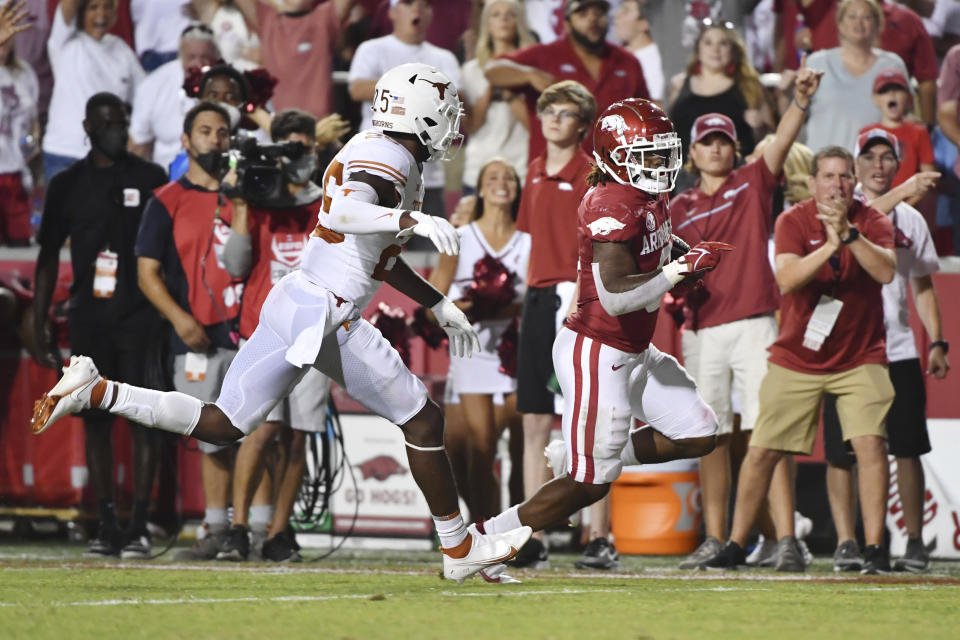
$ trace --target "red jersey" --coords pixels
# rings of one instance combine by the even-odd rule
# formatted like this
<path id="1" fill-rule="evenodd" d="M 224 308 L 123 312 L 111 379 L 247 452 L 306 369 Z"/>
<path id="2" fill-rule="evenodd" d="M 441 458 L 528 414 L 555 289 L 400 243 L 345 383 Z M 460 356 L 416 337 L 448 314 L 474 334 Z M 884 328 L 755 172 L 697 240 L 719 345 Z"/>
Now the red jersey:
<path id="1" fill-rule="evenodd" d="M 820 374 L 842 372 L 868 363 L 887 363 L 881 284 L 872 278 L 858 263 L 849 248 L 844 246 L 818 271 L 813 279 L 800 289 L 783 296 L 781 306 L 781 327 L 778 339 L 770 348 L 769 362 L 801 373 Z M 779 216 L 775 226 L 776 254 L 788 253 L 803 257 L 820 247 L 827 237 L 821 223 L 816 217 L 817 209 L 813 198 L 796 205 Z M 854 199 L 847 217 L 865 238 L 884 248 L 894 249 L 894 228 L 887 215 Z M 820 298 L 825 295 L 840 300 L 843 305 L 832 331 L 818 352 L 803 346 L 803 338 L 807 325 Z"/>
<path id="2" fill-rule="evenodd" d="M 692 246 L 702 241 L 722 241 L 733 245 L 737 250 L 725 255 L 721 268 L 705 274 L 703 281 L 708 297 L 696 310 L 696 329 L 705 328 L 775 311 L 779 305 L 778 288 L 768 259 L 768 241 L 773 230 L 772 215 L 772 197 L 778 181 L 762 158 L 732 171 L 718 190 L 709 196 L 696 186 L 676 196 L 669 205 L 674 233 Z"/>
<path id="3" fill-rule="evenodd" d="M 532 45 L 504 56 L 505 58 L 522 65 L 529 66 L 551 73 L 558 80 L 574 80 L 585 86 L 596 100 L 597 114 L 601 113 L 610 105 L 625 98 L 635 97 L 649 99 L 649 93 L 645 82 L 642 68 L 636 57 L 630 51 L 608 42 L 603 58 L 599 76 L 595 79 L 584 65 L 571 44 L 568 36 L 546 45 Z M 529 157 L 533 158 L 543 153 L 546 147 L 536 110 L 536 103 L 540 93 L 528 87 L 526 93 L 526 98 L 530 122 Z M 592 152 L 592 136 L 587 135 L 580 146 L 587 153 Z"/>
<path id="4" fill-rule="evenodd" d="M 562 282 L 574 282 L 577 277 L 577 209 L 587 190 L 586 178 L 591 168 L 590 158 L 580 150 L 556 175 L 548 175 L 545 168 L 546 158 L 545 153 L 530 163 L 521 198 L 517 220 L 517 229 L 531 234 L 531 250 L 527 275 L 528 287 L 546 287 Z"/>
<path id="5" fill-rule="evenodd" d="M 599 301 L 593 273 L 593 242 L 619 242 L 629 244 L 633 250 L 639 273 L 650 273 L 670 260 L 671 226 L 666 193 L 656 197 L 629 186 L 611 182 L 589 190 L 580 206 L 578 216 L 579 264 L 579 295 L 576 310 L 566 322 L 570 328 L 602 343 L 627 352 L 640 353 L 647 349 L 656 327 L 658 308 L 648 311 L 643 309 L 618 316 L 609 316 Z"/>
<path id="6" fill-rule="evenodd" d="M 240 317 L 239 332 L 242 337 L 249 338 L 257 326 L 262 305 L 273 285 L 286 275 L 300 267 L 301 257 L 310 234 L 316 226 L 322 198 L 311 204 L 290 209 L 276 210 L 249 209 L 253 264 L 245 287 Z"/>
<path id="7" fill-rule="evenodd" d="M 920 170 L 920 164 L 927 164 L 933 165 L 935 162 L 931 139 L 925 126 L 915 122 L 905 121 L 900 126 L 892 128 L 886 127 L 878 123 L 863 128 L 859 133 L 863 133 L 871 129 L 880 128 L 896 136 L 900 144 L 900 165 L 890 188 L 900 185 Z"/>

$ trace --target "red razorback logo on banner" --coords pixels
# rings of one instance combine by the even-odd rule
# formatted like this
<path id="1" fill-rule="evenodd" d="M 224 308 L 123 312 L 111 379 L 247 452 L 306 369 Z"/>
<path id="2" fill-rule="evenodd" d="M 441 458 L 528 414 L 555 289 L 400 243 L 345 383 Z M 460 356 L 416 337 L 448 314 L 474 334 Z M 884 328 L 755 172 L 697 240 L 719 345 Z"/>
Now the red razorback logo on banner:
<path id="1" fill-rule="evenodd" d="M 393 475 L 404 475 L 409 471 L 392 457 L 387 455 L 380 455 L 357 465 L 360 470 L 364 480 L 371 478 L 381 481 L 384 481 Z"/>

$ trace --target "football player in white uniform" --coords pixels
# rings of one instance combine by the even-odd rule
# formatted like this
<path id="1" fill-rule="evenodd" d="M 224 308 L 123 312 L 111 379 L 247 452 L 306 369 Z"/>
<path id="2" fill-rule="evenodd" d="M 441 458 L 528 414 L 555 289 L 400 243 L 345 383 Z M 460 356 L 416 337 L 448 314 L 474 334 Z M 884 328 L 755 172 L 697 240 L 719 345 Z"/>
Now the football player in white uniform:
<path id="1" fill-rule="evenodd" d="M 273 287 L 262 308 L 259 325 L 234 358 L 216 403 L 205 404 L 185 394 L 144 389 L 103 379 L 90 358 L 74 356 L 60 381 L 35 404 L 32 427 L 38 434 L 64 415 L 95 406 L 150 426 L 217 444 L 233 443 L 259 426 L 272 407 L 292 389 L 312 366 L 339 383 L 350 395 L 376 413 L 399 425 L 404 433 L 410 469 L 431 510 L 442 547 L 444 576 L 460 582 L 484 568 L 512 558 L 531 535 L 529 526 L 493 536 L 468 532 L 459 512 L 456 489 L 443 442 L 443 413 L 430 399 L 422 382 L 404 366 L 397 352 L 360 314 L 383 281 L 430 309 L 448 335 L 452 357 L 467 357 L 479 348 L 478 338 L 463 313 L 400 258 L 401 245 L 414 234 L 429 238 L 440 252 L 453 256 L 459 249 L 459 235 L 446 220 L 419 213 L 423 192 L 421 173 L 423 161 L 447 159 L 452 145 L 460 139 L 461 102 L 451 81 L 440 70 L 415 62 L 393 68 L 377 81 L 373 106 L 375 128 L 358 133 L 337 155 L 324 173 L 324 200 L 318 224 L 303 255 L 302 270 L 289 274 Z"/>

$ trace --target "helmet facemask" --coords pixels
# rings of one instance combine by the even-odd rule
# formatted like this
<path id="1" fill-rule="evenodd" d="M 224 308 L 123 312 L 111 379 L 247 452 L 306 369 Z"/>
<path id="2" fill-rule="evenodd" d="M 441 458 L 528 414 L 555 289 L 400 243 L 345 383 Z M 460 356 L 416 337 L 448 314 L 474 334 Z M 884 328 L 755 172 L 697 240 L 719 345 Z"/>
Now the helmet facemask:
<path id="1" fill-rule="evenodd" d="M 437 99 L 437 114 L 440 120 L 436 120 L 431 116 L 416 116 L 415 121 L 418 139 L 428 148 L 431 160 L 438 161 L 449 161 L 456 157 L 460 149 L 464 136 L 459 132 L 460 124 L 464 111 L 459 100 L 452 102 Z"/>
<path id="2" fill-rule="evenodd" d="M 682 165 L 681 142 L 675 132 L 653 134 L 653 140 L 649 141 L 645 138 L 635 138 L 633 142 L 616 147 L 607 154 L 610 162 L 626 171 L 627 180 L 622 179 L 616 171 L 611 171 L 596 153 L 597 159 L 607 174 L 620 183 L 629 185 L 651 194 L 670 192 L 674 189 L 677 176 Z"/>

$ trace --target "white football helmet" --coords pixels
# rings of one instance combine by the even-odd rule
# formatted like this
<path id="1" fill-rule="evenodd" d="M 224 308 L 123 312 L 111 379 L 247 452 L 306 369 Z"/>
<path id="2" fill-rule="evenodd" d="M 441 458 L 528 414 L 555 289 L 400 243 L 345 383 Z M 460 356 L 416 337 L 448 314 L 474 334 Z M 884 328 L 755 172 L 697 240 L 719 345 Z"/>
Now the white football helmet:
<path id="1" fill-rule="evenodd" d="M 431 160 L 448 160 L 455 156 L 463 137 L 459 132 L 460 121 L 464 112 L 455 86 L 439 69 L 423 63 L 406 63 L 393 68 L 384 73 L 377 82 L 371 109 L 373 113 L 373 126 L 388 131 L 413 134 L 428 148 Z"/>

